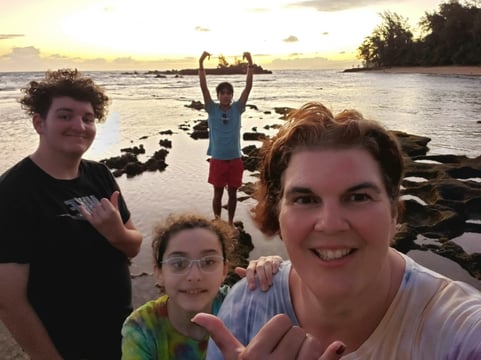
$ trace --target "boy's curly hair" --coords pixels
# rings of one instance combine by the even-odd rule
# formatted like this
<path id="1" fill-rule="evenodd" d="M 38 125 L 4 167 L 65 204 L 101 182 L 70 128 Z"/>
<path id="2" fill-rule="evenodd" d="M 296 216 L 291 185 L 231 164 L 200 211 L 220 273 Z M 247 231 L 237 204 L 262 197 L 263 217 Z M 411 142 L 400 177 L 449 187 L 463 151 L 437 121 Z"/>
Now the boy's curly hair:
<path id="1" fill-rule="evenodd" d="M 44 78 L 40 81 L 30 81 L 28 85 L 20 90 L 25 94 L 19 101 L 22 107 L 28 115 L 38 114 L 43 118 L 45 118 L 51 105 L 53 98 L 58 97 L 67 96 L 79 101 L 85 101 L 91 103 L 94 111 L 95 116 L 99 122 L 106 120 L 107 110 L 110 100 L 106 94 L 104 89 L 96 84 L 91 78 L 84 76 L 76 69 L 60 69 L 55 71 L 47 71 Z"/>

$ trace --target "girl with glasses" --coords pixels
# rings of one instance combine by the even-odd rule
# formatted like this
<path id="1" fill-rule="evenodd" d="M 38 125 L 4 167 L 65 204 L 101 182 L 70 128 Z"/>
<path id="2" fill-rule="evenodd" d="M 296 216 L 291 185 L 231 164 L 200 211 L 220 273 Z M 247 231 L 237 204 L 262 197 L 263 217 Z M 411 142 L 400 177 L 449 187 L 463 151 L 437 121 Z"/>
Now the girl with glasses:
<path id="1" fill-rule="evenodd" d="M 233 248 L 231 229 L 227 223 L 220 220 L 212 221 L 200 215 L 188 213 L 169 216 L 166 221 L 156 227 L 152 244 L 154 259 L 154 274 L 163 294 L 158 299 L 152 300 L 139 307 L 128 317 L 123 326 L 122 359 L 205 359 L 208 339 L 208 334 L 205 329 L 191 322 L 191 317 L 200 312 L 204 312 L 216 314 L 230 286 L 223 284 L 229 269 L 228 259 L 232 259 L 230 252 Z M 262 258 L 256 262 L 252 262 L 247 269 L 235 269 L 239 275 L 246 275 L 251 284 L 255 284 L 254 273 L 258 273 L 258 280 L 264 282 L 259 287 L 264 288 L 272 283 L 272 275 L 277 272 L 282 258 L 275 256 Z"/>

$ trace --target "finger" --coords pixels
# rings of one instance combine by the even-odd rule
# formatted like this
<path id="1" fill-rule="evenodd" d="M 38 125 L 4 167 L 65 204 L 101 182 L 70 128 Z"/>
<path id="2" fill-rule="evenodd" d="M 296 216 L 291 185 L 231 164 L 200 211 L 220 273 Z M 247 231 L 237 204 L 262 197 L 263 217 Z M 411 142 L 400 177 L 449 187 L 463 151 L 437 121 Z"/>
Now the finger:
<path id="1" fill-rule="evenodd" d="M 277 256 L 272 256 L 272 273 L 275 274 L 277 273 L 279 269 L 282 262 L 283 262 L 283 258 L 280 256 L 275 255 Z"/>
<path id="2" fill-rule="evenodd" d="M 255 270 L 260 286 L 261 290 L 265 291 L 269 289 L 272 285 L 273 269 L 273 262 L 272 257 L 260 257 L 256 264 Z"/>
<path id="3" fill-rule="evenodd" d="M 247 280 L 248 287 L 252 290 L 256 288 L 256 261 L 250 261 L 249 265 L 248 266 L 246 270 L 245 268 L 245 276 Z"/>
<path id="4" fill-rule="evenodd" d="M 198 313 L 190 320 L 194 323 L 205 328 L 223 355 L 225 360 L 237 359 L 237 354 L 245 348 L 232 334 L 225 326 L 221 320 L 212 314 L 202 313 Z"/>
<path id="5" fill-rule="evenodd" d="M 298 354 L 304 343 L 306 339 L 306 332 L 301 328 L 297 326 L 292 326 L 286 334 L 285 334 L 272 352 L 273 359 L 290 359 L 297 358 L 305 360 L 310 359 L 315 359 L 323 353 L 318 348 L 318 350 L 310 353 L 306 353 L 307 357 L 299 357 Z"/>
<path id="6" fill-rule="evenodd" d="M 318 340 L 311 335 L 306 332 L 304 341 L 301 346 L 297 355 L 299 359 L 313 360 L 317 360 L 324 353 L 323 348 Z M 328 357 L 324 360 L 329 360 L 332 358 Z"/>
<path id="7" fill-rule="evenodd" d="M 320 360 L 337 360 L 341 358 L 344 353 L 346 349 L 346 345 L 340 341 L 335 341 L 329 345 L 322 356 L 317 359 Z"/>
<path id="8" fill-rule="evenodd" d="M 276 348 L 284 340 L 284 336 L 292 329 L 293 325 L 288 316 L 284 314 L 278 314 L 273 317 L 261 328 L 257 334 L 251 341 L 247 348 L 249 354 L 272 354 Z M 296 336 L 301 340 L 305 337 L 305 333 L 300 336 L 298 331 L 296 331 L 290 335 L 293 336 L 289 339 L 294 341 Z M 296 349 L 296 354 L 298 349 Z"/>
<path id="9" fill-rule="evenodd" d="M 110 201 L 115 208 L 117 211 L 118 209 L 118 202 L 120 194 L 121 193 L 117 190 L 113 192 L 111 196 Z"/>
<path id="10" fill-rule="evenodd" d="M 234 271 L 240 278 L 244 278 L 246 275 L 246 269 L 242 267 L 235 267 Z"/>
<path id="11" fill-rule="evenodd" d="M 92 215 L 91 214 L 86 208 L 84 205 L 79 205 L 78 207 L 79 211 L 84 218 L 89 222 L 91 222 Z"/>

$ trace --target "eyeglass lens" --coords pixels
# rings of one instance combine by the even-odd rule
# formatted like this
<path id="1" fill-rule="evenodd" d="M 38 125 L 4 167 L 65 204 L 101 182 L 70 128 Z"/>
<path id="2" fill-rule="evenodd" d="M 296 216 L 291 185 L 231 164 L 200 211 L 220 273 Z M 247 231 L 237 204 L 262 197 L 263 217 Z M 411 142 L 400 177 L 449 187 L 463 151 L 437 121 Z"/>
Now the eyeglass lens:
<path id="1" fill-rule="evenodd" d="M 206 256 L 199 259 L 191 259 L 184 257 L 176 257 L 168 258 L 160 263 L 167 265 L 172 272 L 178 274 L 182 274 L 186 273 L 192 267 L 195 262 L 198 266 L 203 272 L 211 272 L 217 269 L 219 265 L 223 262 L 224 258 L 222 256 L 212 255 L 210 256 Z"/>

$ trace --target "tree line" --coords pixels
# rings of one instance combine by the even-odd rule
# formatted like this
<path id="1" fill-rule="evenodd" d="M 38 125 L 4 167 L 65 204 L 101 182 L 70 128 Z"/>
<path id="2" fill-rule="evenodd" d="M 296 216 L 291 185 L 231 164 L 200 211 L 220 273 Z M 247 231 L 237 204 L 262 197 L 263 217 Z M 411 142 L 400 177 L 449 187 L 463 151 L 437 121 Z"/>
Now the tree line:
<path id="1" fill-rule="evenodd" d="M 415 38 L 408 23 L 407 19 L 393 12 L 385 11 L 380 14 L 382 21 L 373 31 L 371 35 L 366 37 L 358 49 L 358 57 L 363 63 L 364 67 L 373 68 L 377 67 L 410 66 L 481 65 L 481 7 L 477 4 L 481 1 L 466 1 L 464 5 L 455 0 L 450 0 L 449 2 L 440 4 L 438 12 L 426 12 L 419 22 L 419 36 Z"/>

